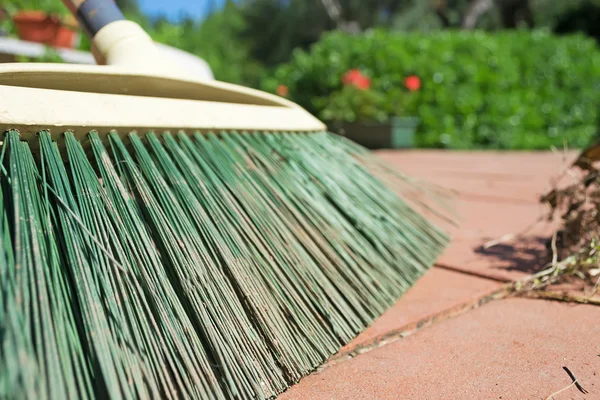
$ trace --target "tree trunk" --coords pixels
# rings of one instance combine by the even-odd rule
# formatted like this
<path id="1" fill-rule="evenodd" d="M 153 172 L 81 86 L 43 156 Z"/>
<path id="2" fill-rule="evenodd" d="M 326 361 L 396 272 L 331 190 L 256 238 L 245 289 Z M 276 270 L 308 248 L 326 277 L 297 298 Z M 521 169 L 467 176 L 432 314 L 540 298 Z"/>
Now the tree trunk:
<path id="1" fill-rule="evenodd" d="M 345 21 L 342 16 L 342 8 L 338 0 L 321 0 L 322 3 L 328 15 L 335 24 L 337 28 L 349 33 L 360 33 L 361 29 L 359 23 L 355 21 Z"/>
<path id="2" fill-rule="evenodd" d="M 489 11 L 494 5 L 494 0 L 473 0 L 469 6 L 466 13 L 463 18 L 462 23 L 462 29 L 474 29 L 480 17 Z"/>
<path id="3" fill-rule="evenodd" d="M 449 18 L 447 14 L 448 10 L 447 4 L 447 0 L 437 0 L 434 4 L 434 9 L 441 22 L 443 27 L 446 28 L 450 27 L 450 22 Z"/>
<path id="4" fill-rule="evenodd" d="M 531 9 L 529 0 L 506 0 L 502 1 L 499 1 L 499 7 L 502 21 L 504 28 L 516 28 L 520 22 L 524 22 L 530 28 L 534 28 L 534 22 L 533 13 Z"/>
<path id="5" fill-rule="evenodd" d="M 481 16 L 488 12 L 496 5 L 499 10 L 502 22 L 503 28 L 516 28 L 520 22 L 525 22 L 529 28 L 534 28 L 534 19 L 530 4 L 530 0 L 472 0 L 462 21 L 462 27 L 465 29 L 474 29 Z"/>

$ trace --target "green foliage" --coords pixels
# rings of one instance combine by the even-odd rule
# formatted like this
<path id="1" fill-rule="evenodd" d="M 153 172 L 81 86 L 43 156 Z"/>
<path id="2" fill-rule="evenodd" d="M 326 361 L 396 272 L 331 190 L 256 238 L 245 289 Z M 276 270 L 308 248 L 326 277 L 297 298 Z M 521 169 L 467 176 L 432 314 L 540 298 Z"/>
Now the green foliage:
<path id="1" fill-rule="evenodd" d="M 10 15 L 17 10 L 42 10 L 49 14 L 62 15 L 68 15 L 69 13 L 68 9 L 63 5 L 61 1 L 51 0 L 12 0 L 6 5 L 1 5 L 6 8 Z"/>
<path id="2" fill-rule="evenodd" d="M 242 33 L 246 26 L 240 7 L 232 1 L 227 1 L 222 9 L 213 13 L 200 23 L 187 19 L 178 24 L 173 24 L 166 20 L 161 20 L 151 23 L 141 18 L 137 20 L 149 33 L 155 41 L 178 48 L 203 58 L 210 66 L 217 80 L 244 84 L 250 86 L 256 86 L 262 77 L 264 70 L 261 64 L 250 57 L 248 47 Z"/>
<path id="3" fill-rule="evenodd" d="M 137 0 L 116 0 L 116 3 L 122 12 L 126 13 L 141 14 L 141 11 L 138 3 Z"/>
<path id="4" fill-rule="evenodd" d="M 295 48 L 305 49 L 318 40 L 324 32 L 334 29 L 339 24 L 346 22 L 352 22 L 362 29 L 390 24 L 392 15 L 411 6 L 410 2 L 391 0 L 335 0 L 341 6 L 339 20 L 334 20 L 321 0 L 312 1 L 302 0 L 242 0 L 240 3 L 246 25 L 242 35 L 248 39 L 251 56 L 270 67 L 288 61 Z"/>
<path id="5" fill-rule="evenodd" d="M 17 56 L 16 59 L 17 62 L 23 62 L 46 63 L 63 63 L 65 62 L 57 50 L 49 46 L 46 46 L 44 52 L 42 56 L 37 58 L 33 58 L 24 56 Z"/>
<path id="6" fill-rule="evenodd" d="M 326 35 L 307 52 L 297 51 L 290 62 L 277 68 L 272 77 L 263 81 L 263 88 L 272 92 L 279 83 L 289 87 L 289 97 L 316 115 L 322 115 L 328 97 L 342 88 L 341 76 L 350 69 L 358 68 L 372 78 L 372 89 L 384 93 L 388 101 L 382 109 L 389 115 L 396 115 L 400 106 L 407 113 L 421 118 L 418 144 L 426 147 L 519 149 L 540 149 L 567 144 L 572 148 L 586 145 L 595 132 L 600 100 L 600 53 L 594 40 L 578 35 L 557 37 L 542 31 L 504 31 L 492 35 L 481 32 L 444 31 L 433 34 L 413 33 L 403 34 L 374 30 L 361 35 L 349 35 L 337 32 Z M 403 85 L 404 77 L 413 74 L 419 76 L 424 84 L 420 90 L 409 95 Z"/>
<path id="7" fill-rule="evenodd" d="M 253 58 L 261 60 L 267 65 L 271 67 L 288 60 L 294 48 L 305 48 L 317 41 L 322 32 L 334 28 L 334 26 L 320 2 L 316 2 L 318 6 L 317 8 L 314 3 L 303 0 L 291 0 L 287 2 L 276 0 L 248 0 L 243 5 L 243 16 L 246 22 L 243 32 L 245 37 L 249 38 L 248 42 L 250 53 Z M 307 29 L 307 21 L 310 21 L 310 29 Z"/>
<path id="8" fill-rule="evenodd" d="M 330 121 L 346 121 L 350 122 L 361 121 L 374 121 L 383 122 L 388 118 L 384 110 L 388 98 L 378 91 L 360 89 L 353 86 L 345 86 L 340 90 L 333 93 L 322 100 L 320 118 Z"/>
<path id="9" fill-rule="evenodd" d="M 394 115 L 418 115 L 422 122 L 418 138 L 422 146 L 460 148 L 486 147 L 493 148 L 546 148 L 551 145 L 562 145 L 565 139 L 571 147 L 584 145 L 597 126 L 599 78 L 598 50 L 592 41 L 576 35 L 559 39 L 540 31 L 516 31 L 491 34 L 445 30 L 432 2 L 371 1 L 341 0 L 343 22 L 356 22 L 363 30 L 375 26 L 386 26 L 397 32 L 371 31 L 355 36 L 338 33 L 325 34 L 323 40 L 311 48 L 312 44 L 336 25 L 321 2 L 266 0 L 228 0 L 202 21 L 187 19 L 174 23 L 164 19 L 152 20 L 141 14 L 136 0 L 117 0 L 127 18 L 137 22 L 157 41 L 197 55 L 208 62 L 217 79 L 273 91 L 281 83 L 289 88 L 291 98 L 325 120 L 377 120 Z M 589 7 L 597 11 L 600 0 L 531 0 L 536 25 L 562 32 L 581 30 L 598 36 Z M 15 0 L 5 6 L 10 15 L 19 9 L 41 9 L 50 13 L 67 14 L 67 9 L 57 0 Z M 359 68 L 373 79 L 371 89 L 363 92 L 342 87 L 341 74 L 352 68 Z M 459 25 L 470 0 L 447 0 L 446 14 L 451 26 Z M 502 27 L 496 10 L 481 18 L 476 26 L 492 30 Z M 420 76 L 425 84 L 419 92 L 411 93 L 404 88 L 403 79 L 410 74 Z M 14 27 L 9 18 L 1 22 L 0 28 L 14 35 Z M 89 51 L 90 42 L 83 34 L 78 49 Z M 266 70 L 291 59 L 288 63 L 277 68 L 270 78 Z M 41 61 L 61 61 L 51 53 Z"/>

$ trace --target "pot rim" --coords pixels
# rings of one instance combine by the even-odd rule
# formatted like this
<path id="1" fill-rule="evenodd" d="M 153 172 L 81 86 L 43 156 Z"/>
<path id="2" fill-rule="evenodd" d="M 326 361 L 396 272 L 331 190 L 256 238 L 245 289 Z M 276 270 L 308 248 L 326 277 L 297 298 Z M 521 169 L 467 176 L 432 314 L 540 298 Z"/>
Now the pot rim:
<path id="1" fill-rule="evenodd" d="M 47 13 L 41 10 L 21 10 L 14 15 L 12 19 L 14 23 L 43 22 L 47 22 L 49 21 L 55 23 L 60 24 L 59 16 Z"/>

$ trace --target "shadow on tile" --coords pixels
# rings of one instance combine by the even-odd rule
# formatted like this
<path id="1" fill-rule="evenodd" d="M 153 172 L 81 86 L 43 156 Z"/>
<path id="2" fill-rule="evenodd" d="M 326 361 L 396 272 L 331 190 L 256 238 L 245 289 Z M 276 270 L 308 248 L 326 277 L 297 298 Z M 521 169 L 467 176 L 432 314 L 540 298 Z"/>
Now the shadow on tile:
<path id="1" fill-rule="evenodd" d="M 509 243 L 501 243 L 486 249 L 483 244 L 476 247 L 473 251 L 480 256 L 490 260 L 496 268 L 494 269 L 509 271 L 517 271 L 528 274 L 532 274 L 541 271 L 551 260 L 550 242 L 547 237 L 537 236 L 517 239 Z"/>

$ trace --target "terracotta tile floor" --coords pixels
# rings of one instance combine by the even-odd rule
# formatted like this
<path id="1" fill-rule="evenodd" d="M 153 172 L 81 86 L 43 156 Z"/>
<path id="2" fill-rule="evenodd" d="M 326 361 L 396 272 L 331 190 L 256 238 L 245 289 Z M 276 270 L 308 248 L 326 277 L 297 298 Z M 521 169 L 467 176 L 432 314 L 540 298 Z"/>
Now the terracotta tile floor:
<path id="1" fill-rule="evenodd" d="M 551 226 L 536 222 L 545 211 L 537 200 L 565 165 L 563 157 L 553 153 L 520 153 L 412 151 L 408 152 L 380 151 L 379 155 L 395 168 L 412 177 L 422 178 L 457 191 L 456 206 L 462 218 L 460 228 L 451 229 L 452 243 L 433 268 L 418 281 L 396 304 L 318 371 L 307 377 L 282 395 L 280 399 L 544 399 L 572 382 L 563 367 L 567 367 L 589 393 L 585 397 L 574 385 L 554 399 L 600 399 L 600 346 L 597 339 L 600 335 L 600 308 L 529 299 L 491 299 L 491 295 L 501 287 L 501 283 L 520 278 L 539 270 L 546 261 L 545 243 L 551 231 Z M 481 247 L 484 243 L 510 233 L 517 233 L 532 226 L 518 238 L 487 249 Z M 566 158 L 572 158 L 576 153 L 567 153 Z"/>
<path id="2" fill-rule="evenodd" d="M 600 307 L 585 305 L 572 306 L 568 304 L 537 300 L 507 299 L 493 302 L 455 318 L 431 326 L 403 339 L 380 347 L 349 360 L 326 367 L 320 372 L 307 377 L 283 395 L 282 399 L 481 399 L 544 399 L 571 383 L 570 377 L 562 368 L 567 367 L 589 394 L 585 396 L 573 386 L 554 399 L 600 399 L 600 347 L 598 343 Z"/>

